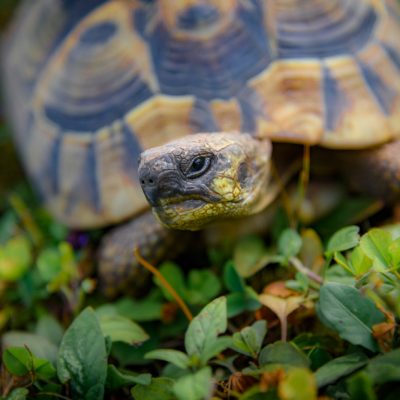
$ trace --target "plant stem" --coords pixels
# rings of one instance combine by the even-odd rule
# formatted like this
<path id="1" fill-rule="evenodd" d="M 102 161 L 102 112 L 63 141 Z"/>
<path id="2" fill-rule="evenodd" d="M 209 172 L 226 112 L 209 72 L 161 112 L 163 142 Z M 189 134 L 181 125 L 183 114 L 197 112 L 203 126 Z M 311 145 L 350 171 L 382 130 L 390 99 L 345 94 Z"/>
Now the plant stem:
<path id="1" fill-rule="evenodd" d="M 158 270 L 141 256 L 137 247 L 134 249 L 134 254 L 140 264 L 158 278 L 162 284 L 168 291 L 175 300 L 189 321 L 193 320 L 193 315 L 183 300 L 175 290 Z"/>
<path id="2" fill-rule="evenodd" d="M 291 257 L 289 260 L 290 264 L 298 271 L 319 284 L 323 284 L 323 280 L 320 276 L 304 266 L 300 260 L 296 257 Z"/>

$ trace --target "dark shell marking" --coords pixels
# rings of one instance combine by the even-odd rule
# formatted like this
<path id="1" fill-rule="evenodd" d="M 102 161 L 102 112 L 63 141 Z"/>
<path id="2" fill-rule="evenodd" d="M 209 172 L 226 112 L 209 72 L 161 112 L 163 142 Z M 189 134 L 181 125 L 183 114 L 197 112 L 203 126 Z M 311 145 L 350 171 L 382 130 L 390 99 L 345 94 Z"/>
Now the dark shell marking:
<path id="1" fill-rule="evenodd" d="M 137 182 L 137 159 L 142 150 L 191 133 L 236 130 L 281 141 L 316 144 L 339 148 L 361 148 L 387 141 L 400 134 L 400 29 L 399 8 L 394 0 L 386 0 L 381 8 L 373 7 L 363 0 L 252 0 L 193 2 L 182 2 L 95 0 L 29 0 L 18 16 L 3 58 L 7 106 L 26 168 L 44 200 L 57 216 L 71 226 L 84 228 L 103 225 L 122 220 L 148 207 Z"/>

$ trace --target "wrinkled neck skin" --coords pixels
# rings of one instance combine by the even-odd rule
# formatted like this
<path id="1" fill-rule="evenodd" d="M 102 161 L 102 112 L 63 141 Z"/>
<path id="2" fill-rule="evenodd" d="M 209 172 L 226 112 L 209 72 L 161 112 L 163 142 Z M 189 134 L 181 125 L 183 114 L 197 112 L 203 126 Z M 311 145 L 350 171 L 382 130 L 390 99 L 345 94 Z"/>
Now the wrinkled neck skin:
<path id="1" fill-rule="evenodd" d="M 275 185 L 271 185 L 271 143 L 267 140 L 259 140 L 247 134 L 227 133 L 208 133 L 191 135 L 169 144 L 148 150 L 142 154 L 139 169 L 143 190 L 155 214 L 162 224 L 172 229 L 197 230 L 217 221 L 246 216 L 260 212 L 268 206 L 276 196 L 278 191 Z M 193 161 L 200 155 L 208 155 L 210 162 L 204 172 L 193 176 L 189 174 Z M 151 175 L 152 184 L 147 184 Z"/>

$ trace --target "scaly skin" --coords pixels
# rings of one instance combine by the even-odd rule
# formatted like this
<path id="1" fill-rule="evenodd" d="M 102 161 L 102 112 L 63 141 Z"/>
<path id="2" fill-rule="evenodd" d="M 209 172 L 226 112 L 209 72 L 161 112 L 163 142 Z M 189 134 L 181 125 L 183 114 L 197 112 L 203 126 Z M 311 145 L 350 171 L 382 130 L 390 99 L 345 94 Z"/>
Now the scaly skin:
<path id="1" fill-rule="evenodd" d="M 193 135 L 147 151 L 142 154 L 139 169 L 139 175 L 144 192 L 155 213 L 162 223 L 173 229 L 197 230 L 218 219 L 242 217 L 256 213 L 263 209 L 275 198 L 276 192 L 271 189 L 270 178 L 271 144 L 266 140 L 260 141 L 249 135 L 230 133 L 214 133 Z M 198 172 L 193 165 L 201 157 L 204 164 Z M 271 196 L 267 191 L 274 192 Z"/>

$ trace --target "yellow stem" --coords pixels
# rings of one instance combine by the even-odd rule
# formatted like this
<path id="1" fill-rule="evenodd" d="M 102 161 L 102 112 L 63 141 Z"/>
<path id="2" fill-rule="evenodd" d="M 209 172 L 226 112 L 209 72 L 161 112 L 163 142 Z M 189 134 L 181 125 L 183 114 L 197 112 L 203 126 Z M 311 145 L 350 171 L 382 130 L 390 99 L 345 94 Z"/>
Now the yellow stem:
<path id="1" fill-rule="evenodd" d="M 158 278 L 162 284 L 168 291 L 175 300 L 189 321 L 193 320 L 193 315 L 185 303 L 179 295 L 175 290 L 157 269 L 142 257 L 139 252 L 139 248 L 138 250 L 137 246 L 134 250 L 134 254 L 140 264 Z"/>

